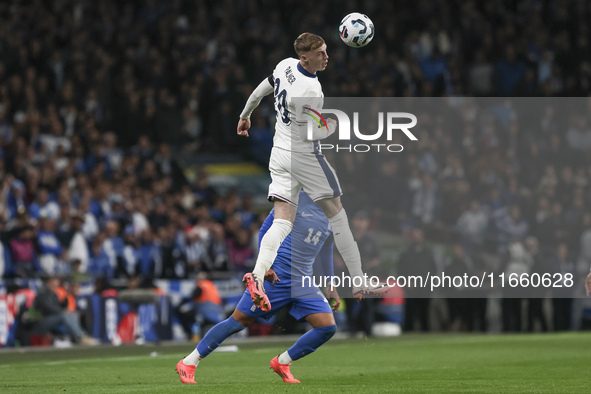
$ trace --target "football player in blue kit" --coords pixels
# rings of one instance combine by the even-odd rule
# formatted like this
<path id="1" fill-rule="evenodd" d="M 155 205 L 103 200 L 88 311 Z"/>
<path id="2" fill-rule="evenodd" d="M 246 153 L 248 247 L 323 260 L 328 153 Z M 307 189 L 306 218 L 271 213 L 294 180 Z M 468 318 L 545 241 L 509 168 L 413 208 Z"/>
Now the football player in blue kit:
<path id="1" fill-rule="evenodd" d="M 328 288 L 325 295 L 310 279 L 304 281 L 303 277 L 312 277 L 315 263 L 318 271 L 322 271 L 322 275 L 333 277 L 333 237 L 330 224 L 322 210 L 305 192 L 301 191 L 293 229 L 281 245 L 272 267 L 265 276 L 264 288 L 273 308 L 269 311 L 264 311 L 253 304 L 250 293 L 246 290 L 231 317 L 213 327 L 203 338 L 192 353 L 178 362 L 176 369 L 183 383 L 196 383 L 194 379 L 195 369 L 199 362 L 219 346 L 225 339 L 249 326 L 258 318 L 268 319 L 277 313 L 281 308 L 288 308 L 291 315 L 298 320 L 305 319 L 313 328 L 305 334 L 289 349 L 271 360 L 270 365 L 277 374 L 287 383 L 300 383 L 290 372 L 290 363 L 313 352 L 332 337 L 336 331 L 336 325 L 333 314 L 340 306 L 340 300 L 336 290 Z M 266 219 L 259 233 L 259 242 L 273 222 L 274 214 L 273 209 Z M 333 302 L 331 307 L 329 299 Z"/>

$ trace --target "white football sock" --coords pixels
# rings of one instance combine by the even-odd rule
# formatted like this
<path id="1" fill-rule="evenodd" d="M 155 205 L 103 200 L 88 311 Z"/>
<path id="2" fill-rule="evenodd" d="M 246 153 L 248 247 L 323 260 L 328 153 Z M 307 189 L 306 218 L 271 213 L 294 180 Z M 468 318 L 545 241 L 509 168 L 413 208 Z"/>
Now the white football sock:
<path id="1" fill-rule="evenodd" d="M 200 360 L 204 358 L 200 356 L 200 355 L 196 348 L 195 349 L 191 354 L 184 358 L 183 363 L 186 365 L 192 365 L 196 366 L 198 365 Z"/>
<path id="2" fill-rule="evenodd" d="M 281 244 L 287 236 L 291 232 L 293 225 L 289 220 L 279 219 L 275 219 L 270 227 L 262 238 L 258 257 L 253 271 L 261 280 L 271 267 L 277 255 L 277 252 Z"/>
<path id="3" fill-rule="evenodd" d="M 349 226 L 348 219 L 345 209 L 343 207 L 337 214 L 329 219 L 330 224 L 331 224 L 336 247 L 344 261 L 352 278 L 359 277 L 357 276 L 363 277 L 360 254 L 359 250 Z"/>
<path id="4" fill-rule="evenodd" d="M 282 364 L 286 365 L 291 364 L 293 360 L 292 360 L 287 351 L 285 351 L 285 352 L 279 355 L 278 360 L 280 364 Z"/>

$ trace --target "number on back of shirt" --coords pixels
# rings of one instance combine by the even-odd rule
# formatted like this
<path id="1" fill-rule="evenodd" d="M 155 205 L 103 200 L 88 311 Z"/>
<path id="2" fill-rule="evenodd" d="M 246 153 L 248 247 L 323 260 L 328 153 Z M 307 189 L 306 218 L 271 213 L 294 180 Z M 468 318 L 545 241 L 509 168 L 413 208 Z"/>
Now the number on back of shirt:
<path id="1" fill-rule="evenodd" d="M 280 83 L 280 79 L 276 77 L 275 82 L 275 100 L 274 100 L 277 113 L 281 115 L 281 120 L 286 124 L 290 123 L 289 115 L 287 107 L 286 98 L 287 93 L 285 89 L 279 91 Z"/>
<path id="2" fill-rule="evenodd" d="M 317 245 L 320 240 L 320 236 L 322 235 L 322 232 L 318 230 L 314 236 L 314 230 L 313 228 L 309 228 L 308 231 L 308 235 L 304 240 L 304 242 L 308 243 L 312 243 L 315 245 Z"/>

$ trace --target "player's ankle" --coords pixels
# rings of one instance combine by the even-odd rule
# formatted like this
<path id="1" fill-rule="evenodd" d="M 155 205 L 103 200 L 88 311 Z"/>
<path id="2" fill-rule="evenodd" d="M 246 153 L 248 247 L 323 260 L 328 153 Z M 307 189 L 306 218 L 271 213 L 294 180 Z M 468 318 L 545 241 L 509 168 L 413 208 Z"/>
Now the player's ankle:
<path id="1" fill-rule="evenodd" d="M 278 360 L 279 363 L 285 365 L 290 365 L 293 361 L 291 357 L 289 355 L 287 351 L 286 351 L 279 355 Z"/>

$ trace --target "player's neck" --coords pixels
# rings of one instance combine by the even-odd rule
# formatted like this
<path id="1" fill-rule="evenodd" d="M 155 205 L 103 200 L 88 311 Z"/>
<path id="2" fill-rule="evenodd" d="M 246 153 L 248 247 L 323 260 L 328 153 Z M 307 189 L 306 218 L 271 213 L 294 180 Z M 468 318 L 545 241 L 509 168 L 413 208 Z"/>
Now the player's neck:
<path id="1" fill-rule="evenodd" d="M 299 65 L 305 70 L 309 73 L 313 75 L 316 75 L 317 70 L 312 69 L 309 64 L 307 64 L 303 63 L 300 59 Z"/>

